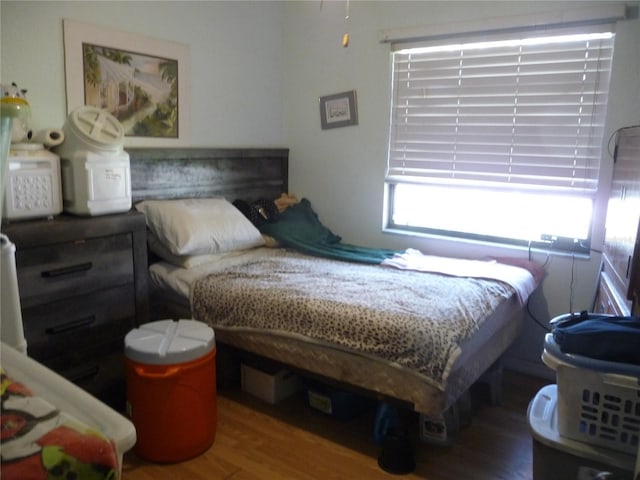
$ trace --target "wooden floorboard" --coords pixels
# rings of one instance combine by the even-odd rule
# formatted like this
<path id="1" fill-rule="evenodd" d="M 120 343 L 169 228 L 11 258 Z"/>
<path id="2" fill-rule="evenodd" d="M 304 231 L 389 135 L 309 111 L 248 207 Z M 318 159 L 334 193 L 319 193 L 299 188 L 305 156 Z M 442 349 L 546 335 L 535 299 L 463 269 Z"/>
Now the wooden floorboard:
<path id="1" fill-rule="evenodd" d="M 210 449 L 198 457 L 177 464 L 161 465 L 144 461 L 131 452 L 124 455 L 123 480 L 246 480 L 365 479 L 370 480 L 394 478 L 436 480 L 532 480 L 532 440 L 526 416 L 527 404 L 548 381 L 504 371 L 502 405 L 490 405 L 482 385 L 473 390 L 473 418 L 471 424 L 461 431 L 455 445 L 448 447 L 429 445 L 419 441 L 416 421 L 414 431 L 416 468 L 412 473 L 400 476 L 384 472 L 376 462 L 382 448 L 373 441 L 373 409 L 347 422 L 329 417 L 306 406 L 302 395 L 289 398 L 276 405 L 269 405 L 240 391 L 239 387 L 225 387 L 218 392 L 218 417 L 215 442 Z"/>

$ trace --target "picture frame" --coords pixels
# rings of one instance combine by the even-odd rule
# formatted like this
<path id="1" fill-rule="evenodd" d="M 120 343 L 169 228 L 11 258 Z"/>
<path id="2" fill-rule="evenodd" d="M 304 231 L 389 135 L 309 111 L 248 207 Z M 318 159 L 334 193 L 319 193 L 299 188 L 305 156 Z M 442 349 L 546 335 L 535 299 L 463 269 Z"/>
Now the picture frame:
<path id="1" fill-rule="evenodd" d="M 328 129 L 349 126 L 358 124 L 357 99 L 356 90 L 348 91 L 319 97 L 321 122 L 322 129 Z"/>
<path id="2" fill-rule="evenodd" d="M 67 114 L 84 105 L 91 105 L 106 110 L 120 121 L 125 130 L 124 147 L 187 147 L 190 141 L 190 54 L 188 46 L 174 42 L 156 39 L 136 34 L 64 19 L 63 23 Z"/>

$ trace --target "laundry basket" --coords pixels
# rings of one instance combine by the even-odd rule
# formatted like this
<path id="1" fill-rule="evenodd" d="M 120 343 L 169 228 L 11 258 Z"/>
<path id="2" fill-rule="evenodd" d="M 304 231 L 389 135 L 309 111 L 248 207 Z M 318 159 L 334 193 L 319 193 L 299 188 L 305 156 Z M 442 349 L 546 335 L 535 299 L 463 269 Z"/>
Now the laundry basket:
<path id="1" fill-rule="evenodd" d="M 561 436 L 626 453 L 637 454 L 640 437 L 640 366 L 623 363 L 598 360 L 578 355 L 563 353 L 551 334 L 546 334 L 542 358 L 545 364 L 556 371 L 558 398 L 558 430 Z"/>
<path id="2" fill-rule="evenodd" d="M 141 458 L 162 463 L 178 462 L 201 454 L 214 443 L 217 418 L 216 394 L 215 339 L 213 330 L 204 324 L 193 320 L 162 320 L 142 325 L 125 336 L 125 354 L 127 393 L 127 412 L 136 428 L 138 438 L 134 450 Z"/>

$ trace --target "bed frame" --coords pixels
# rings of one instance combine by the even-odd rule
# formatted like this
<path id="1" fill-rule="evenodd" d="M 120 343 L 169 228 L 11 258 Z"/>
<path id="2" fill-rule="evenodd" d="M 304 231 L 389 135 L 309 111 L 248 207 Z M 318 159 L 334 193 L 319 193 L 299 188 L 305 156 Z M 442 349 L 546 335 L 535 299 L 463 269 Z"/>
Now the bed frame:
<path id="1" fill-rule="evenodd" d="M 261 198 L 276 198 L 282 193 L 288 191 L 288 149 L 282 148 L 168 148 L 162 149 L 135 148 L 126 150 L 130 156 L 132 199 L 133 203 L 147 199 L 160 199 L 222 196 L 228 199 L 240 198 L 249 201 Z"/>
<path id="2" fill-rule="evenodd" d="M 522 326 L 523 312 L 514 295 L 510 300 L 501 305 L 494 314 L 500 320 L 495 327 L 486 328 L 464 345 L 463 353 L 455 363 L 445 393 L 425 394 L 418 379 L 399 369 L 388 368 L 383 372 L 374 372 L 382 378 L 383 387 L 371 389 L 363 379 L 371 376 L 370 364 L 367 360 L 323 346 L 306 346 L 307 354 L 302 358 L 285 340 L 276 344 L 258 334 L 249 335 L 216 330 L 216 339 L 221 343 L 283 364 L 294 370 L 343 385 L 354 391 L 365 391 L 380 399 L 423 413 L 440 414 L 455 403 L 470 386 L 481 378 L 489 383 L 492 402 L 499 402 L 501 377 L 499 358 L 519 334 Z M 209 149 L 129 149 L 131 163 L 132 195 L 134 203 L 141 200 L 220 195 L 232 201 L 238 197 L 249 201 L 261 198 L 276 198 L 288 189 L 288 150 L 283 148 L 253 148 Z M 156 292 L 151 289 L 151 319 L 168 318 L 190 318 L 189 306 L 184 300 L 165 292 Z"/>

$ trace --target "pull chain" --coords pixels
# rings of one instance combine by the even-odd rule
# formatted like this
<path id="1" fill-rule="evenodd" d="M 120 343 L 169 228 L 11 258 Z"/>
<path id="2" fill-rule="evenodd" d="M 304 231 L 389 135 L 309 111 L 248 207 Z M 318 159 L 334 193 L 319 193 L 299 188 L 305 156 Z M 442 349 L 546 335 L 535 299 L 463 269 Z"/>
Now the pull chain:
<path id="1" fill-rule="evenodd" d="M 343 48 L 347 48 L 349 44 L 349 33 L 345 32 L 343 36 L 342 43 Z M 349 19 L 349 4 L 350 0 L 346 0 L 345 15 L 345 24 L 347 24 Z"/>

